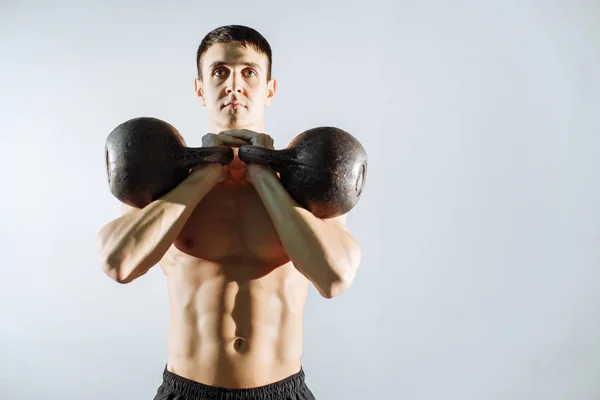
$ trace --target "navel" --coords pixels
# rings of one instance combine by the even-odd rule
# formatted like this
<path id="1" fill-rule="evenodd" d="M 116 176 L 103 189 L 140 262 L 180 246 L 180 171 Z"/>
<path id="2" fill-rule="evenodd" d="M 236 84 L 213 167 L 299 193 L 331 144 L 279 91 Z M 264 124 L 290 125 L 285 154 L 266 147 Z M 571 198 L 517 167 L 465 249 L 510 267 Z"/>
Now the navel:
<path id="1" fill-rule="evenodd" d="M 234 350 L 239 353 L 241 353 L 245 352 L 247 348 L 247 344 L 245 339 L 241 338 L 237 338 L 234 342 Z"/>

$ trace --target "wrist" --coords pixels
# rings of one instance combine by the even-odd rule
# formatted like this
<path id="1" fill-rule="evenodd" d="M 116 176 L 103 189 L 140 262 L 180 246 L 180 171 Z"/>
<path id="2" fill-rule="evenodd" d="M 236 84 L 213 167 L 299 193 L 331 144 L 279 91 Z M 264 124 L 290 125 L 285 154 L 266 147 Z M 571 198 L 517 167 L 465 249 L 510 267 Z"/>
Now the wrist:
<path id="1" fill-rule="evenodd" d="M 247 179 L 252 185 L 255 185 L 266 180 L 274 178 L 278 179 L 278 175 L 271 168 L 267 166 L 255 164 L 249 164 L 246 171 Z"/>

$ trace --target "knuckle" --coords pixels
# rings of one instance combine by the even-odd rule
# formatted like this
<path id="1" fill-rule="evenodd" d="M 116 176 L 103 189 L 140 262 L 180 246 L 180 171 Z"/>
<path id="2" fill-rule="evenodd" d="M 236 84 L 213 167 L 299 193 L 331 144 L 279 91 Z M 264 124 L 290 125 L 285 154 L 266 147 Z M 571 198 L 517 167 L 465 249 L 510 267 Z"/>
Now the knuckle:
<path id="1" fill-rule="evenodd" d="M 218 145 L 220 141 L 216 135 L 212 133 L 206 133 L 202 138 L 202 142 L 203 146 L 211 146 Z"/>

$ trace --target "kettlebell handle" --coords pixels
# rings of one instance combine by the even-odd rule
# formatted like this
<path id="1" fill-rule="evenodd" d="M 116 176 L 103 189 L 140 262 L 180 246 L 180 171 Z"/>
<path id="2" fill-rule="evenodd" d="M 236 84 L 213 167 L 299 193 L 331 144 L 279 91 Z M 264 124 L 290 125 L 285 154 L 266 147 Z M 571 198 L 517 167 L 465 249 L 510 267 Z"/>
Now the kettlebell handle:
<path id="1" fill-rule="evenodd" d="M 239 147 L 238 156 L 245 164 L 254 163 L 268 166 L 278 173 L 282 173 L 287 168 L 292 165 L 297 165 L 298 163 L 294 149 L 275 150 L 251 145 L 244 145 Z"/>

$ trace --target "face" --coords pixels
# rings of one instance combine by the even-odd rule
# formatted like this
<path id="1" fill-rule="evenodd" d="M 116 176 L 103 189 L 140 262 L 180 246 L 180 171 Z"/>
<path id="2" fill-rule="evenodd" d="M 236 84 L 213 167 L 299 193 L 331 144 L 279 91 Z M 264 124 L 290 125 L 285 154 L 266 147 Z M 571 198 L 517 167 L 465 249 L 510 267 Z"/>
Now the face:
<path id="1" fill-rule="evenodd" d="M 196 78 L 194 83 L 196 93 L 202 103 L 206 107 L 211 128 L 216 131 L 220 131 L 232 129 L 247 129 L 262 132 L 264 128 L 264 110 L 271 104 L 276 88 L 276 80 L 267 81 L 267 56 L 257 52 L 253 49 L 230 43 L 218 43 L 211 46 L 202 57 L 201 64 L 202 80 Z"/>

